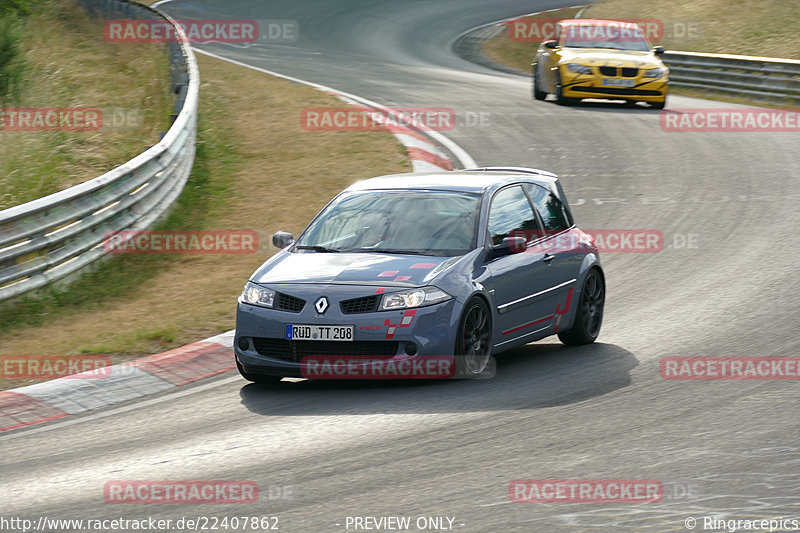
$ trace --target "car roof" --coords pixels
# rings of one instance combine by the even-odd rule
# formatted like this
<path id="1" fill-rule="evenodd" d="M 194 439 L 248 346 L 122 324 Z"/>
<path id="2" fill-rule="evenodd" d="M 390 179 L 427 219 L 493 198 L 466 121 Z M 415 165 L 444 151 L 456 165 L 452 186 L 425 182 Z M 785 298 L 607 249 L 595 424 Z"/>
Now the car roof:
<path id="1" fill-rule="evenodd" d="M 500 188 L 508 184 L 519 182 L 525 182 L 536 183 L 548 188 L 558 181 L 554 174 L 541 170 L 511 167 L 505 168 L 492 167 L 485 169 L 474 169 L 454 171 L 397 174 L 381 176 L 360 181 L 347 188 L 346 191 L 381 190 L 393 189 L 398 190 L 418 189 L 481 193 Z"/>
<path id="2" fill-rule="evenodd" d="M 636 28 L 640 28 L 636 23 L 618 20 L 596 19 L 565 19 L 558 21 L 558 24 L 566 26 L 578 25 L 581 26 L 610 26 L 608 25 L 623 27 Z"/>

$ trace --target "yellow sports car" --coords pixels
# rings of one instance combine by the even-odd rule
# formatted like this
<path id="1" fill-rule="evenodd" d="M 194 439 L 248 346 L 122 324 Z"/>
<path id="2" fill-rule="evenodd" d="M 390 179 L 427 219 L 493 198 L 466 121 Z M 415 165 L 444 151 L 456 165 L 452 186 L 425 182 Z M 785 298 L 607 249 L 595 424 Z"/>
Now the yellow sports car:
<path id="1" fill-rule="evenodd" d="M 556 22 L 554 36 L 542 43 L 538 50 L 533 65 L 533 98 L 543 101 L 549 93 L 554 93 L 558 104 L 567 105 L 585 98 L 622 99 L 629 103 L 648 102 L 653 108 L 664 109 L 666 102 L 669 70 L 657 56 L 665 52 L 662 47 L 652 48 L 636 24 L 618 21 L 589 19 L 569 19 Z"/>

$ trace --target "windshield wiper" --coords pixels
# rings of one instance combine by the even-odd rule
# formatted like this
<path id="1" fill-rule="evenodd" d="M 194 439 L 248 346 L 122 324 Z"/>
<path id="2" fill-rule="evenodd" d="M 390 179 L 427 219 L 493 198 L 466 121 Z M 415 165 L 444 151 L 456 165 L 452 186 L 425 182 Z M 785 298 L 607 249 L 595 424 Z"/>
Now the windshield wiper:
<path id="1" fill-rule="evenodd" d="M 317 252 L 328 253 L 337 253 L 342 251 L 334 248 L 329 248 L 324 246 L 320 246 L 316 245 L 312 246 L 306 245 L 299 245 L 294 248 L 302 250 L 312 250 Z"/>
<path id="2" fill-rule="evenodd" d="M 429 251 L 408 250 L 388 249 L 383 249 L 377 248 L 379 249 L 369 250 L 375 253 L 382 253 L 404 255 L 430 255 Z"/>

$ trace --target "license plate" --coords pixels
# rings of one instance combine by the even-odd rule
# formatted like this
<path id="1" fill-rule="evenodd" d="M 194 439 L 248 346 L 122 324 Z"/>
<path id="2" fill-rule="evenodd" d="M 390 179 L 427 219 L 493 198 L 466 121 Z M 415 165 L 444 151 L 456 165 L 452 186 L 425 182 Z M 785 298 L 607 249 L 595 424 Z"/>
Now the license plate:
<path id="1" fill-rule="evenodd" d="M 344 326 L 297 325 L 286 324 L 286 339 L 293 340 L 311 340 L 334 341 L 353 341 L 354 333 L 354 326 L 350 325 Z"/>
<path id="2" fill-rule="evenodd" d="M 609 86 L 630 87 L 635 86 L 635 80 L 624 79 L 608 78 L 603 78 L 603 85 Z"/>

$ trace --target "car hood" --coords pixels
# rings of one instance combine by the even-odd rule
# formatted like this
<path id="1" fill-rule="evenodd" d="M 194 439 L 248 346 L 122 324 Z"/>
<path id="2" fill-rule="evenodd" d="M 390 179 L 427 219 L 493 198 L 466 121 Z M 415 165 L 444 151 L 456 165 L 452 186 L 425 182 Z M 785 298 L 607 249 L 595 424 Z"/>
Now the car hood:
<path id="1" fill-rule="evenodd" d="M 425 285 L 457 261 L 458 257 L 447 257 L 358 253 L 292 253 L 284 252 L 278 254 L 265 263 L 253 276 L 252 281 L 261 284 L 286 283 L 332 283 L 389 286 L 416 286 Z"/>
<path id="2" fill-rule="evenodd" d="M 599 49 L 574 49 L 564 48 L 561 53 L 562 58 L 561 63 L 578 63 L 589 66 L 597 66 L 608 65 L 624 67 L 651 68 L 663 67 L 663 63 L 651 51 L 630 51 Z"/>

